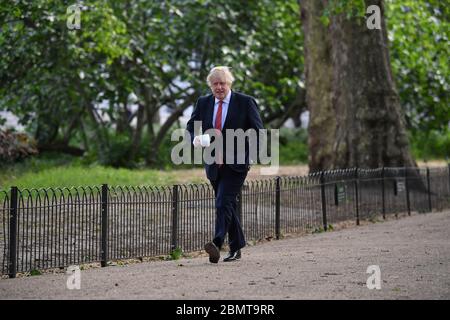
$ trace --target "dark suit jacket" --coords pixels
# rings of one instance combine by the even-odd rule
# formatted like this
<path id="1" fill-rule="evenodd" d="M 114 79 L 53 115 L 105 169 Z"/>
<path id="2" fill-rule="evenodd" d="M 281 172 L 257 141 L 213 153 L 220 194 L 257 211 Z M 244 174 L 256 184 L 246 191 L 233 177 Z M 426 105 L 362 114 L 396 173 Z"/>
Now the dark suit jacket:
<path id="1" fill-rule="evenodd" d="M 262 121 L 258 109 L 256 101 L 253 97 L 240 93 L 232 91 L 227 113 L 222 130 L 223 134 L 223 140 L 224 151 L 223 156 L 224 162 L 227 157 L 225 129 L 241 129 L 245 131 L 249 129 L 254 129 L 258 132 L 259 129 L 263 129 Z M 187 124 L 187 129 L 190 134 L 192 144 L 194 137 L 197 133 L 194 134 L 194 121 L 201 121 L 203 135 L 206 130 L 214 128 L 212 122 L 213 118 L 215 97 L 212 94 L 198 98 L 190 119 Z M 248 140 L 246 137 L 245 148 L 245 164 L 238 164 L 236 160 L 237 152 L 236 139 L 234 142 L 234 154 L 233 156 L 235 160 L 233 164 L 225 164 L 235 171 L 245 173 L 250 169 L 250 165 Z M 210 165 L 205 164 L 205 168 L 208 179 L 212 180 L 216 180 L 218 166 L 215 163 Z M 258 159 L 250 159 L 255 161 Z"/>

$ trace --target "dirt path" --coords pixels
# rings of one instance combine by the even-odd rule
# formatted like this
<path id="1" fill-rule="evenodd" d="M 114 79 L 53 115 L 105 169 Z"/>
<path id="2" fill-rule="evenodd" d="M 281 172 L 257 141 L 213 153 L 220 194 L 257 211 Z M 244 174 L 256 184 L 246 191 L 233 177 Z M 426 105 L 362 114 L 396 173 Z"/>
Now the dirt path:
<path id="1" fill-rule="evenodd" d="M 331 232 L 269 242 L 243 249 L 243 260 L 231 263 L 210 264 L 205 256 L 174 261 L 164 261 L 140 263 L 121 267 L 113 266 L 81 271 L 81 290 L 67 290 L 66 285 L 68 276 L 64 274 L 47 274 L 34 277 L 0 280 L 0 299 L 450 299 L 450 211 L 410 217 Z M 369 290 L 365 284 L 369 276 L 366 272 L 369 265 L 379 265 L 381 273 L 381 290 Z"/>

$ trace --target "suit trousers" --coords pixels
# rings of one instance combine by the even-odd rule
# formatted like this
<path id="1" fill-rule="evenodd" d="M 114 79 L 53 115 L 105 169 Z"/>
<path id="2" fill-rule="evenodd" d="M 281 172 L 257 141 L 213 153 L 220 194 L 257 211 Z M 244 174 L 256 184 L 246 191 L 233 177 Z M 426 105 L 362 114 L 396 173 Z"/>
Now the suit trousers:
<path id="1" fill-rule="evenodd" d="M 216 218 L 215 229 L 215 235 L 213 241 L 218 248 L 221 248 L 224 242 L 226 234 L 228 233 L 228 240 L 230 248 L 230 251 L 234 252 L 244 247 L 246 243 L 237 210 L 237 197 L 239 193 L 247 175 L 247 172 L 237 172 L 231 169 L 228 165 L 224 164 L 218 170 L 217 179 L 210 181 L 214 189 L 215 195 Z"/>

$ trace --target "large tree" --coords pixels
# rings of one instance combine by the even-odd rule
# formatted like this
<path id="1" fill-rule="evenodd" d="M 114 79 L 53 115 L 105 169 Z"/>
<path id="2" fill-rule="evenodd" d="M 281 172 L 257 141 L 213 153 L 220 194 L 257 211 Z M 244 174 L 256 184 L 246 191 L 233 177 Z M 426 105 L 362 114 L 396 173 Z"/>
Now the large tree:
<path id="1" fill-rule="evenodd" d="M 74 1 L 38 0 L 32 1 L 12 0 L 0 6 L 0 110 L 6 109 L 14 113 L 38 141 L 40 150 L 49 149 L 87 154 L 87 159 L 117 166 L 123 166 L 143 161 L 150 165 L 158 165 L 171 154 L 164 147 L 183 112 L 195 103 L 197 97 L 208 92 L 205 79 L 209 69 L 216 64 L 231 65 L 237 79 L 235 89 L 250 93 L 257 97 L 266 124 L 276 128 L 303 107 L 297 81 L 302 70 L 301 37 L 296 0 L 229 1 L 183 0 L 144 1 L 132 0 L 95 0 L 82 2 L 81 30 L 69 30 L 66 25 L 68 17 L 67 8 Z M 160 125 L 158 114 L 164 107 L 172 114 Z"/>
<path id="2" fill-rule="evenodd" d="M 391 70 L 386 25 L 384 17 L 384 5 L 383 0 L 350 1 L 301 0 L 301 10 L 305 37 L 307 93 L 307 101 L 311 116 L 310 139 L 310 171 L 323 169 L 356 167 L 369 168 L 385 166 L 416 166 L 411 155 L 405 123 L 404 113 L 401 107 Z M 381 29 L 368 29 L 365 18 L 357 13 L 371 5 L 377 5 L 381 10 Z"/>
<path id="3" fill-rule="evenodd" d="M 332 143 L 336 128 L 335 114 L 331 102 L 331 83 L 332 73 L 331 58 L 330 54 L 331 48 L 330 38 L 328 28 L 323 22 L 321 18 L 324 12 L 326 6 L 325 1 L 301 1 L 301 17 L 304 35 L 305 72 L 306 82 L 306 99 L 310 116 L 309 127 L 308 125 L 309 162 L 311 171 L 333 167 L 332 162 Z"/>

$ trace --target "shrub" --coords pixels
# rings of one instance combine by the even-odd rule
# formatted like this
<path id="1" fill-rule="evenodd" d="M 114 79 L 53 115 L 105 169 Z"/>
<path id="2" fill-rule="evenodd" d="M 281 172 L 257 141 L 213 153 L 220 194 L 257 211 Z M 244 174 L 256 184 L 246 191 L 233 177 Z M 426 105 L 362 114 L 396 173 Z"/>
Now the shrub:
<path id="1" fill-rule="evenodd" d="M 285 128 L 280 129 L 280 164 L 282 165 L 303 163 L 307 163 L 308 159 L 308 150 L 307 137 L 308 137 L 306 129 L 301 128 L 295 129 Z"/>
<path id="2" fill-rule="evenodd" d="M 419 160 L 424 159 L 424 160 L 435 159 L 442 159 L 450 157 L 450 129 L 445 132 L 440 132 L 431 130 L 427 132 L 417 132 L 411 135 L 411 142 L 413 154 L 415 158 Z"/>

